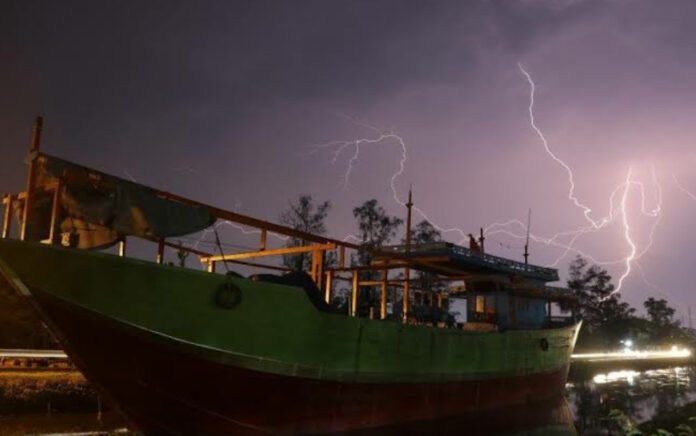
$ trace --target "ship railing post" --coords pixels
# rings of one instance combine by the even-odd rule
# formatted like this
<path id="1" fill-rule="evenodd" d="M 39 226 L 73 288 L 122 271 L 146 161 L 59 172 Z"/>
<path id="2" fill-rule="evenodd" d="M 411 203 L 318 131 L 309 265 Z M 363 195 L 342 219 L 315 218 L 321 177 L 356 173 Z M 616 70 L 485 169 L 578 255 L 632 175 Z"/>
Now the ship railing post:
<path id="1" fill-rule="evenodd" d="M 333 279 L 334 271 L 330 270 L 326 272 L 325 296 L 325 300 L 327 304 L 331 304 Z"/>
<path id="2" fill-rule="evenodd" d="M 207 271 L 211 273 L 215 273 L 216 266 L 216 262 L 213 260 L 209 259 L 207 263 Z"/>
<path id="3" fill-rule="evenodd" d="M 11 230 L 12 218 L 13 196 L 10 194 L 6 194 L 3 199 L 4 207 L 4 217 L 1 237 L 5 239 L 9 238 Z"/>
<path id="4" fill-rule="evenodd" d="M 43 119 L 40 115 L 36 120 L 33 129 L 32 139 L 29 157 L 29 165 L 27 179 L 27 187 L 26 196 L 24 200 L 24 209 L 23 207 L 20 235 L 21 240 L 27 240 L 29 231 L 29 220 L 31 219 L 30 212 L 33 205 L 33 199 L 36 181 L 35 173 L 36 171 L 36 162 L 38 158 L 40 148 Z"/>
<path id="5" fill-rule="evenodd" d="M 260 235 L 260 246 L 259 250 L 261 251 L 266 250 L 267 246 L 267 231 L 266 229 L 262 229 Z"/>
<path id="6" fill-rule="evenodd" d="M 387 283 L 388 271 L 386 268 L 382 270 L 382 274 L 380 294 L 380 319 L 385 320 L 387 317 Z"/>
<path id="7" fill-rule="evenodd" d="M 323 276 L 324 250 L 316 249 L 311 251 L 312 255 L 311 276 L 317 287 L 320 289 L 323 287 L 322 284 Z"/>
<path id="8" fill-rule="evenodd" d="M 405 268 L 404 277 L 403 288 L 402 309 L 402 313 L 403 321 L 405 324 L 408 320 L 408 315 L 410 311 L 410 268 Z"/>
<path id="9" fill-rule="evenodd" d="M 164 238 L 160 238 L 159 242 L 158 243 L 158 249 L 157 256 L 156 260 L 157 264 L 163 264 L 164 262 L 164 258 L 165 242 Z"/>
<path id="10" fill-rule="evenodd" d="M 359 291 L 359 285 L 358 270 L 354 269 L 352 271 L 352 291 L 351 296 L 350 315 L 354 317 L 356 316 L 357 312 L 358 295 Z"/>
<path id="11" fill-rule="evenodd" d="M 127 241 L 126 236 L 122 236 L 118 243 L 118 255 L 121 257 L 125 257 L 127 248 Z"/>
<path id="12" fill-rule="evenodd" d="M 59 243 L 60 233 L 60 201 L 61 195 L 62 181 L 59 179 L 56 184 L 53 195 L 52 204 L 51 220 L 50 224 L 49 237 L 49 244 L 54 244 Z"/>

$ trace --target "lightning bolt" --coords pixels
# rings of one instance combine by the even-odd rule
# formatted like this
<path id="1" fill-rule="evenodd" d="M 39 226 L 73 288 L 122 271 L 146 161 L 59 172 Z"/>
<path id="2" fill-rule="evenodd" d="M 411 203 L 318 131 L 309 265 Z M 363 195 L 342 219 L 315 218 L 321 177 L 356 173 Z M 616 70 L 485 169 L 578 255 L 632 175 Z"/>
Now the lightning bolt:
<path id="1" fill-rule="evenodd" d="M 580 202 L 575 195 L 575 185 L 573 171 L 569 166 L 552 151 L 544 134 L 536 124 L 534 114 L 534 109 L 536 85 L 531 76 L 524 68 L 521 63 L 517 63 L 520 71 L 525 77 L 530 86 L 530 98 L 528 110 L 531 126 L 541 140 L 545 150 L 551 158 L 565 169 L 567 176 L 569 185 L 568 198 L 573 202 L 575 206 L 581 208 L 585 217 L 591 224 L 595 228 L 601 227 L 607 223 L 606 218 L 599 221 L 593 220 L 590 215 L 592 211 L 589 207 Z"/>
<path id="2" fill-rule="evenodd" d="M 367 145 L 377 145 L 385 143 L 394 142 L 399 146 L 400 156 L 397 169 L 392 175 L 389 183 L 393 198 L 396 203 L 401 206 L 405 206 L 405 202 L 400 199 L 396 185 L 397 179 L 404 173 L 408 157 L 408 153 L 405 140 L 399 135 L 392 131 L 386 132 L 372 125 L 361 122 L 352 117 L 345 115 L 341 115 L 358 126 L 366 128 L 375 132 L 375 137 L 369 137 L 340 141 L 332 141 L 327 143 L 314 146 L 315 150 L 325 148 L 334 148 L 333 152 L 332 165 L 335 165 L 341 154 L 346 148 L 353 147 L 354 151 L 347 163 L 347 167 L 342 177 L 344 190 L 348 188 L 355 163 L 358 161 L 360 155 L 361 147 Z M 433 221 L 426 212 L 414 205 L 413 210 L 417 212 L 422 218 L 430 223 L 435 228 L 443 234 L 456 233 L 460 235 L 462 242 L 468 236 L 462 229 L 455 227 L 445 227 Z M 354 235 L 348 235 L 345 239 L 360 240 Z"/>
<path id="3" fill-rule="evenodd" d="M 673 179 L 677 187 L 684 193 L 693 200 L 695 200 L 696 202 L 696 195 L 694 194 L 683 186 L 679 181 L 676 176 L 676 175 L 673 174 Z"/>
<path id="4" fill-rule="evenodd" d="M 539 138 L 547 155 L 555 162 L 562 167 L 567 177 L 568 185 L 567 198 L 576 207 L 580 209 L 587 224 L 578 228 L 562 231 L 548 237 L 530 233 L 530 239 L 537 243 L 561 249 L 561 255 L 549 265 L 554 267 L 572 251 L 599 265 L 622 265 L 623 269 L 613 293 L 621 291 L 627 278 L 631 275 L 634 263 L 648 252 L 653 243 L 654 233 L 661 219 L 662 203 L 662 187 L 657 177 L 654 165 L 651 165 L 651 180 L 655 207 L 650 210 L 647 206 L 647 189 L 644 183 L 633 178 L 633 168 L 629 167 L 624 181 L 612 189 L 608 199 L 609 207 L 607 216 L 594 218 L 592 209 L 580 200 L 576 194 L 576 183 L 572 168 L 552 150 L 546 137 L 536 122 L 534 111 L 536 86 L 530 74 L 519 62 L 518 69 L 529 85 L 529 104 L 527 108 L 531 127 Z M 342 176 L 343 188 L 348 189 L 355 165 L 360 158 L 362 147 L 396 143 L 401 151 L 397 169 L 392 175 L 389 183 L 394 201 L 401 206 L 405 205 L 398 193 L 396 185 L 397 179 L 404 174 L 408 156 L 405 140 L 393 131 L 386 132 L 376 127 L 345 116 L 356 125 L 366 128 L 374 132 L 375 136 L 339 141 L 333 141 L 315 146 L 318 149 L 333 149 L 331 164 L 335 165 L 346 150 L 352 149 L 352 153 L 347 161 L 346 168 Z M 601 231 L 614 223 L 618 223 L 622 230 L 622 236 L 628 248 L 628 253 L 618 259 L 599 259 L 574 247 L 576 243 L 582 236 Z M 639 250 L 639 245 L 633 238 L 634 229 L 629 215 L 629 201 L 635 188 L 640 196 L 640 212 L 642 216 L 653 218 L 646 243 Z M 526 238 L 527 227 L 524 223 L 516 219 L 492 223 L 485 228 L 484 235 L 489 236 L 501 234 L 518 239 Z M 417 207 L 413 207 L 416 212 L 443 234 L 454 233 L 460 238 L 459 244 L 467 239 L 467 233 L 456 227 L 447 227 L 433 221 L 428 213 Z M 509 227 L 517 227 L 522 230 L 521 234 L 511 231 Z M 644 274 L 641 274 L 648 287 L 656 287 L 645 279 Z M 352 234 L 345 239 L 359 239 Z M 696 196 L 685 190 L 696 201 Z"/>
<path id="5" fill-rule="evenodd" d="M 635 257 L 637 252 L 637 247 L 631 237 L 631 229 L 629 224 L 626 204 L 628 196 L 631 180 L 632 169 L 629 167 L 628 173 L 627 175 L 625 189 L 624 187 L 621 203 L 622 217 L 622 221 L 624 229 L 624 236 L 626 241 L 630 248 L 630 253 L 625 259 L 625 270 L 618 280 L 617 285 L 613 293 L 618 293 L 621 289 L 624 281 L 631 271 L 631 263 Z"/>
<path id="6" fill-rule="evenodd" d="M 662 190 L 657 178 L 654 166 L 651 166 L 653 187 L 655 191 L 656 205 L 652 211 L 647 210 L 646 203 L 645 184 L 632 179 L 632 168 L 629 168 L 624 182 L 613 189 L 609 197 L 609 215 L 596 220 L 591 217 L 592 209 L 580 201 L 575 194 L 576 185 L 571 167 L 554 153 L 541 129 L 537 126 L 534 115 L 534 101 L 536 86 L 531 76 L 519 62 L 518 67 L 530 86 L 530 96 L 528 110 L 531 127 L 540 139 L 547 154 L 564 169 L 567 175 L 569 187 L 567 197 L 575 206 L 581 209 L 584 217 L 589 225 L 578 229 L 561 232 L 549 238 L 534 238 L 549 245 L 566 245 L 565 251 L 551 265 L 556 266 L 571 250 L 578 252 L 573 247 L 575 243 L 581 236 L 599 231 L 615 221 L 617 215 L 621 217 L 620 223 L 623 228 L 623 235 L 630 252 L 619 261 L 624 264 L 624 270 L 619 279 L 614 293 L 620 292 L 627 277 L 631 274 L 633 262 L 645 254 L 652 247 L 654 232 L 661 218 Z M 647 216 L 655 218 L 650 230 L 648 241 L 643 250 L 639 252 L 637 245 L 632 237 L 632 231 L 627 209 L 628 205 L 629 192 L 633 186 L 638 186 L 641 198 L 641 214 Z M 563 236 L 571 236 L 570 241 L 566 244 L 557 244 L 557 239 Z M 617 261 L 604 262 L 598 261 L 585 253 L 584 255 L 599 264 L 617 263 Z M 615 205 L 615 199 L 619 192 L 622 193 L 618 208 Z M 514 219 L 512 223 L 518 224 L 526 230 L 524 224 Z M 508 223 L 494 223 L 495 226 L 503 227 Z M 510 235 L 517 238 L 523 235 Z M 502 233 L 508 233 L 504 230 L 498 230 Z"/>

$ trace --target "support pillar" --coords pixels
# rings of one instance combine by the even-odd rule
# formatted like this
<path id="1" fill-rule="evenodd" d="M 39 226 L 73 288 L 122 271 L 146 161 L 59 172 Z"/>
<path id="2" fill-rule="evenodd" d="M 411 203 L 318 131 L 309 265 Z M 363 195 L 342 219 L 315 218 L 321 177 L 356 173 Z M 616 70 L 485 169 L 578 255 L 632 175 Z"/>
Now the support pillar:
<path id="1" fill-rule="evenodd" d="M 7 195 L 3 200 L 5 206 L 4 211 L 4 218 L 1 237 L 4 239 L 10 238 L 11 227 L 12 221 L 12 217 L 13 195 Z"/>
<path id="2" fill-rule="evenodd" d="M 325 294 L 325 300 L 327 304 L 331 303 L 332 292 L 333 276 L 333 271 L 327 271 L 326 273 Z"/>
<path id="3" fill-rule="evenodd" d="M 55 187 L 52 203 L 52 207 L 50 227 L 49 234 L 49 244 L 55 244 L 60 243 L 60 199 L 60 193 L 62 185 L 60 179 Z"/>
<path id="4" fill-rule="evenodd" d="M 40 148 L 43 118 L 39 116 L 36 119 L 33 129 L 32 141 L 28 159 L 29 159 L 29 167 L 28 171 L 26 196 L 23 209 L 20 236 L 21 241 L 27 240 L 29 227 L 28 224 L 29 220 L 32 219 L 30 212 L 33 205 L 33 199 L 35 188 L 35 182 L 36 162 Z"/>
<path id="5" fill-rule="evenodd" d="M 123 236 L 120 240 L 118 244 L 118 255 L 121 257 L 125 257 L 126 253 L 127 245 L 127 241 L 125 236 Z"/>
<path id="6" fill-rule="evenodd" d="M 354 317 L 357 313 L 357 308 L 359 288 L 359 284 L 358 271 L 354 269 L 352 272 L 352 291 L 351 296 L 350 315 Z"/>
<path id="7" fill-rule="evenodd" d="M 381 286 L 380 299 L 380 319 L 387 319 L 387 284 L 388 270 L 384 269 L 382 272 Z"/>
<path id="8" fill-rule="evenodd" d="M 311 253 L 312 257 L 311 272 L 311 276 L 313 280 L 319 289 L 322 289 L 322 284 L 324 272 L 323 264 L 324 262 L 324 252 L 321 250 L 313 250 Z"/>
<path id="9" fill-rule="evenodd" d="M 159 264 L 163 264 L 164 262 L 164 252 L 165 248 L 164 239 L 160 239 L 158 245 L 158 249 L 156 262 Z"/>

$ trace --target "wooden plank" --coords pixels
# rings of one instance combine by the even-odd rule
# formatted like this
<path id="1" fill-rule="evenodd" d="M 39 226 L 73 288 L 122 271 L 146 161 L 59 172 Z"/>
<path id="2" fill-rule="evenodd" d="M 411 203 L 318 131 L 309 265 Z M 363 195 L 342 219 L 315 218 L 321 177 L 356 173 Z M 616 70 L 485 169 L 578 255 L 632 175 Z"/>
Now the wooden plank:
<path id="1" fill-rule="evenodd" d="M 331 302 L 332 293 L 333 277 L 334 275 L 332 271 L 327 271 L 326 273 L 325 294 L 325 300 L 329 305 Z"/>
<path id="2" fill-rule="evenodd" d="M 282 255 L 289 254 L 294 254 L 305 253 L 320 250 L 328 250 L 337 248 L 332 242 L 327 244 L 290 247 L 268 250 L 248 252 L 219 255 L 201 258 L 202 263 L 210 260 L 214 261 L 233 260 Z"/>
<path id="3" fill-rule="evenodd" d="M 60 195 L 61 185 L 60 180 L 55 187 L 54 190 L 52 202 L 52 206 L 51 219 L 49 231 L 49 238 L 50 244 L 54 244 L 59 243 L 60 233 L 60 228 L 59 230 L 60 222 L 59 223 L 60 215 Z"/>
<path id="4" fill-rule="evenodd" d="M 261 231 L 260 238 L 260 246 L 259 250 L 261 251 L 266 250 L 267 246 L 267 231 L 266 229 L 262 229 Z"/>
<path id="5" fill-rule="evenodd" d="M 125 236 L 119 241 L 118 246 L 118 255 L 121 257 L 125 257 L 127 248 L 127 241 Z"/>
<path id="6" fill-rule="evenodd" d="M 352 289 L 351 298 L 350 315 L 355 317 L 357 312 L 357 305 L 358 301 L 359 285 L 358 271 L 353 269 L 352 282 Z"/>
<path id="7" fill-rule="evenodd" d="M 387 315 L 387 288 L 388 270 L 384 269 L 382 272 L 382 276 L 380 294 L 380 319 L 386 319 Z"/>
<path id="8" fill-rule="evenodd" d="M 168 247 L 176 249 L 181 249 L 187 252 L 203 257 L 209 257 L 213 255 L 210 253 L 199 250 L 179 244 L 170 242 L 163 240 L 163 244 Z M 154 239 L 148 239 L 154 242 L 160 242 Z"/>
<path id="9" fill-rule="evenodd" d="M 321 289 L 324 276 L 324 270 L 323 266 L 324 260 L 324 252 L 320 250 L 312 250 L 312 267 L 311 272 L 312 278 L 318 288 Z"/>
<path id="10" fill-rule="evenodd" d="M 158 249 L 157 254 L 156 263 L 161 264 L 165 263 L 164 262 L 164 257 L 165 243 L 164 239 L 160 239 L 158 243 Z"/>
<path id="11" fill-rule="evenodd" d="M 410 269 L 407 267 L 404 272 L 405 280 L 404 278 L 403 287 L 402 309 L 402 313 L 403 323 L 407 322 L 410 309 Z"/>
<path id="12" fill-rule="evenodd" d="M 233 260 L 228 260 L 228 262 L 247 266 L 259 268 L 272 270 L 287 273 L 292 271 L 292 269 L 283 267 L 276 266 L 250 262 L 245 261 Z"/>
<path id="13" fill-rule="evenodd" d="M 150 188 L 158 193 L 160 197 L 176 201 L 193 206 L 201 207 L 206 209 L 213 215 L 218 218 L 249 226 L 283 235 L 297 238 L 306 241 L 324 244 L 332 244 L 358 250 L 358 245 L 335 239 L 300 231 L 295 229 L 248 216 L 225 210 L 199 202 L 161 190 Z"/>
<path id="14" fill-rule="evenodd" d="M 36 161 L 39 154 L 41 137 L 43 121 L 43 117 L 37 117 L 33 128 L 32 141 L 29 156 L 29 167 L 27 175 L 27 184 L 26 197 L 23 210 L 20 235 L 20 239 L 24 241 L 27 237 L 28 228 L 28 221 L 31 219 L 29 211 L 33 205 L 33 194 L 35 189 L 36 179 L 35 173 L 36 169 Z"/>
<path id="15" fill-rule="evenodd" d="M 3 197 L 3 202 L 5 206 L 4 211 L 4 217 L 1 237 L 5 239 L 9 238 L 11 230 L 12 219 L 13 195 L 7 195 Z"/>

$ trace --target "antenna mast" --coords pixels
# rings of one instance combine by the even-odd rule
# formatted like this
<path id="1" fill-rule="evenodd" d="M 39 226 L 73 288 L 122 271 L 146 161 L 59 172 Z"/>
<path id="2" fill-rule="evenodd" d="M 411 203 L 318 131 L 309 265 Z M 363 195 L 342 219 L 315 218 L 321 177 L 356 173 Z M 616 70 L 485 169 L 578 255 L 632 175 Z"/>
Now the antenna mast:
<path id="1" fill-rule="evenodd" d="M 526 238 L 526 242 L 524 248 L 524 254 L 525 264 L 528 264 L 529 250 L 530 229 L 531 223 L 531 208 L 529 208 L 528 212 L 527 229 Z"/>

